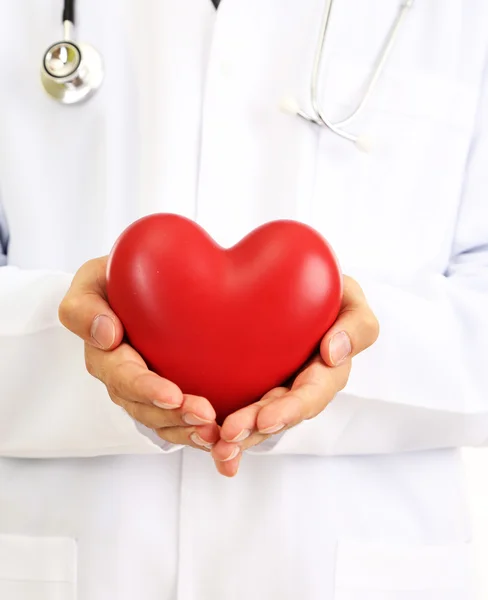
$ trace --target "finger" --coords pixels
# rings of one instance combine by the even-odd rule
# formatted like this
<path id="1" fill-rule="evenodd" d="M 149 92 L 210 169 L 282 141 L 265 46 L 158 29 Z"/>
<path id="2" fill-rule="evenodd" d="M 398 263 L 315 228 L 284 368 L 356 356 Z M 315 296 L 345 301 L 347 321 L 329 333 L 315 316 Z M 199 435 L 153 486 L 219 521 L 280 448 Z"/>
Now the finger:
<path id="1" fill-rule="evenodd" d="M 177 445 L 185 445 L 209 452 L 219 439 L 219 429 L 216 423 L 199 427 L 172 427 L 156 429 L 155 431 L 160 438 L 170 443 Z"/>
<path id="2" fill-rule="evenodd" d="M 215 461 L 216 468 L 221 475 L 231 478 L 237 475 L 242 457 L 239 453 L 236 457 L 231 460 L 225 462 Z"/>
<path id="3" fill-rule="evenodd" d="M 152 430 L 159 430 L 165 428 L 183 427 L 181 416 L 177 411 L 166 410 L 127 400 L 116 396 L 110 393 L 110 396 L 114 403 L 118 405 L 126 411 L 132 419 Z"/>
<path id="4" fill-rule="evenodd" d="M 212 450 L 212 456 L 216 462 L 228 462 L 236 458 L 241 451 L 240 444 L 231 444 L 220 439 L 221 440 L 217 441 Z"/>
<path id="5" fill-rule="evenodd" d="M 148 370 L 143 360 L 134 349 L 123 343 L 118 349 L 108 353 L 87 345 L 84 350 L 88 372 L 105 384 L 112 400 L 126 410 L 131 417 L 148 427 L 153 428 L 184 426 L 195 426 L 213 423 L 216 418 L 215 410 L 205 398 L 189 395 L 183 395 L 180 389 L 173 383 Z"/>
<path id="6" fill-rule="evenodd" d="M 320 414 L 335 396 L 346 385 L 350 369 L 350 361 L 334 369 L 325 365 L 321 358 L 317 357 L 299 375 L 288 393 L 276 399 L 261 410 L 257 418 L 257 428 L 260 433 L 278 432 L 294 426 L 304 420 L 310 419 Z"/>
<path id="7" fill-rule="evenodd" d="M 368 304 L 361 288 L 357 282 L 349 277 L 344 277 L 344 292 L 341 310 L 336 321 L 324 337 L 320 347 L 320 353 L 325 363 L 330 366 L 338 366 L 372 345 L 379 336 L 379 326 L 378 321 Z"/>
<path id="8" fill-rule="evenodd" d="M 262 408 L 268 404 L 274 399 L 283 395 L 289 390 L 283 387 L 273 389 L 269 392 L 259 401 L 232 414 L 225 419 L 221 429 L 221 438 L 227 442 L 231 442 L 238 443 L 242 442 L 248 438 L 256 428 L 256 422 L 257 416 Z"/>
<path id="9" fill-rule="evenodd" d="M 106 298 L 106 274 L 107 256 L 89 261 L 82 266 L 76 274 L 68 291 L 60 305 L 58 312 L 60 321 L 65 327 L 88 343 L 98 348 L 105 350 L 113 349 L 121 343 L 123 336 L 123 327 L 119 319 L 111 309 Z"/>
<path id="10" fill-rule="evenodd" d="M 214 408 L 207 399 L 199 396 L 189 395 L 184 395 L 184 398 L 182 406 L 180 410 L 182 420 L 184 424 L 194 426 L 200 426 L 216 422 L 216 412 Z"/>
<path id="11" fill-rule="evenodd" d="M 212 456 L 216 462 L 228 462 L 233 460 L 241 452 L 262 442 L 269 437 L 269 434 L 261 434 L 256 432 L 257 422 L 257 417 L 261 409 L 265 406 L 287 393 L 288 388 L 276 388 L 267 393 L 261 400 L 229 416 L 224 423 L 220 432 L 220 439 L 212 450 Z M 238 430 L 241 434 L 235 435 Z M 243 425 L 247 428 L 242 429 Z"/>
<path id="12" fill-rule="evenodd" d="M 85 361 L 88 372 L 105 384 L 111 396 L 135 403 L 140 403 L 170 410 L 181 407 L 183 403 L 183 395 L 178 386 L 148 370 L 143 360 L 137 352 L 127 344 L 123 344 L 111 352 L 107 352 L 85 344 Z"/>
<path id="13" fill-rule="evenodd" d="M 271 437 L 271 435 L 261 434 L 257 432 L 253 432 L 246 440 L 241 443 L 235 444 L 226 442 L 221 439 L 216 443 L 212 450 L 212 456 L 216 463 L 219 462 L 227 463 L 233 460 L 238 456 L 247 450 L 262 443 L 266 440 Z"/>
<path id="14" fill-rule="evenodd" d="M 187 429 L 187 436 L 195 430 L 195 426 L 189 425 L 185 418 L 187 414 L 184 408 L 176 409 L 163 409 L 137 402 L 129 401 L 125 399 L 109 393 L 113 401 L 120 406 L 135 420 L 149 428 L 155 430 L 169 429 L 174 428 Z M 209 419 L 198 418 L 192 412 L 192 421 L 217 427 L 216 422 Z"/>

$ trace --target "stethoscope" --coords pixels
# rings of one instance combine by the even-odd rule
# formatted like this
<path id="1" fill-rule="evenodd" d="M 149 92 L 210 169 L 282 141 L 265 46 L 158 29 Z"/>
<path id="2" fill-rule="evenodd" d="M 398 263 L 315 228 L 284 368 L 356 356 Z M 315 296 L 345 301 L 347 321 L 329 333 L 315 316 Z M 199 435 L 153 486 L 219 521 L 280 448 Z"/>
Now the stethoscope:
<path id="1" fill-rule="evenodd" d="M 103 80 L 103 67 L 100 55 L 91 45 L 72 42 L 72 37 L 75 20 L 74 8 L 75 0 L 65 0 L 63 14 L 64 40 L 56 43 L 49 47 L 44 56 L 41 73 L 43 85 L 49 95 L 64 104 L 76 104 L 88 98 L 100 87 Z M 305 112 L 293 98 L 287 98 L 282 101 L 281 108 L 286 112 L 300 117 L 308 122 L 328 129 L 339 136 L 356 144 L 359 149 L 367 152 L 371 147 L 371 138 L 350 133 L 344 129 L 360 112 L 366 104 L 384 68 L 408 11 L 413 5 L 415 0 L 402 0 L 396 17 L 383 46 L 377 61 L 368 80 L 362 97 L 354 111 L 346 118 L 339 122 L 334 123 L 324 115 L 319 102 L 319 81 L 334 0 L 326 0 L 324 11 L 315 52 L 310 82 L 310 95 L 311 113 Z"/>
<path id="2" fill-rule="evenodd" d="M 308 113 L 301 109 L 297 101 L 290 97 L 284 98 L 281 103 L 281 109 L 285 112 L 298 116 L 310 123 L 327 128 L 337 135 L 354 143 L 360 150 L 368 152 L 374 143 L 370 136 L 351 134 L 343 128 L 357 117 L 368 101 L 385 66 L 398 35 L 401 26 L 404 21 L 408 11 L 413 5 L 415 0 L 403 0 L 399 7 L 398 13 L 388 34 L 375 65 L 368 79 L 362 97 L 354 110 L 350 115 L 339 122 L 334 123 L 324 115 L 319 102 L 319 82 L 325 47 L 332 9 L 334 0 L 326 0 L 325 7 L 316 48 L 310 83 L 310 101 L 312 112 Z"/>
<path id="3" fill-rule="evenodd" d="M 90 45 L 72 41 L 75 21 L 75 0 L 64 0 L 64 7 L 62 17 L 64 32 L 64 39 L 51 45 L 44 54 L 41 69 L 41 80 L 44 88 L 50 96 L 62 104 L 77 104 L 91 97 L 101 85 L 104 77 L 102 60 L 100 54 Z"/>

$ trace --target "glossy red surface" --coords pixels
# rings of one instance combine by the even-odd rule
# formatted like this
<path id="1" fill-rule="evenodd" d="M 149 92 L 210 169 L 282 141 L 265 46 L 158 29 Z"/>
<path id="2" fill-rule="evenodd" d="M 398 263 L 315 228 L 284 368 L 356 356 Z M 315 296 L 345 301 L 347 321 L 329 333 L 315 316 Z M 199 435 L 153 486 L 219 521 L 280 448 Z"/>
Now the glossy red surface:
<path id="1" fill-rule="evenodd" d="M 224 249 L 216 244 L 203 229 L 191 221 L 173 214 L 155 214 L 135 222 L 120 236 L 111 253 L 108 265 L 108 300 L 124 326 L 129 341 L 155 372 L 175 382 L 184 392 L 207 397 L 216 409 L 220 423 L 230 413 L 257 400 L 266 392 L 285 381 L 297 371 L 316 349 L 321 339 L 337 317 L 342 297 L 342 276 L 335 255 L 325 240 L 310 227 L 294 221 L 275 221 L 259 227 L 230 249 Z"/>

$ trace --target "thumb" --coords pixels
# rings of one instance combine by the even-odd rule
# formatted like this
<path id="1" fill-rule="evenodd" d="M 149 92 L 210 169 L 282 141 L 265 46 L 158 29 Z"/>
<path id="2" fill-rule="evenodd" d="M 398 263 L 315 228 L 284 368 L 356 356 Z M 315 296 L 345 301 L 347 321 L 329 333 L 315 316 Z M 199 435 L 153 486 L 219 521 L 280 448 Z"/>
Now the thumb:
<path id="1" fill-rule="evenodd" d="M 106 294 L 106 269 L 108 257 L 102 257 L 90 261 L 84 264 L 75 275 L 69 290 L 60 305 L 58 313 L 61 323 L 69 330 L 91 345 L 104 350 L 111 350 L 119 346 L 123 337 L 123 327 L 120 321 L 108 304 Z"/>
<path id="2" fill-rule="evenodd" d="M 361 288 L 357 282 L 349 277 L 344 277 L 344 291 L 342 305 L 338 318 L 322 340 L 320 347 L 320 354 L 326 365 L 331 367 L 338 366 L 374 344 L 379 334 L 379 326 L 378 321 L 368 304 Z"/>

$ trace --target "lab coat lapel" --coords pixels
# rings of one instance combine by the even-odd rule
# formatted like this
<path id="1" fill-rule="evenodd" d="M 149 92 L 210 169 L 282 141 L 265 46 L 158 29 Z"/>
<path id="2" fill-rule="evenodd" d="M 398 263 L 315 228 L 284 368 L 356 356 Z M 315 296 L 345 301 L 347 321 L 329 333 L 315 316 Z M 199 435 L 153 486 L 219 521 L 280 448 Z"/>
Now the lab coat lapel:
<path id="1" fill-rule="evenodd" d="M 138 200 L 140 214 L 162 211 L 179 213 L 193 219 L 195 212 L 196 190 L 197 185 L 201 108 L 208 52 L 215 18 L 215 10 L 210 0 L 189 0 L 182 2 L 150 0 L 142 11 L 138 3 L 126 2 L 126 12 L 132 55 L 131 61 L 134 65 L 135 85 L 138 91 L 140 131 L 139 139 L 145 142 L 138 147 L 140 165 Z"/>
<path id="2" fill-rule="evenodd" d="M 221 244 L 228 245 L 234 243 L 258 224 L 276 218 L 300 218 L 305 205 L 303 200 L 310 197 L 314 171 L 317 134 L 312 127 L 280 111 L 280 104 L 284 96 L 304 89 L 303 63 L 309 64 L 313 54 L 314 41 L 302 35 L 304 30 L 314 30 L 312 17 L 321 0 L 311 0 L 307 3 L 289 3 L 284 11 L 279 0 L 258 1 L 225 0 L 219 8 L 210 53 L 203 107 L 201 156 L 198 192 L 198 220 Z"/>

